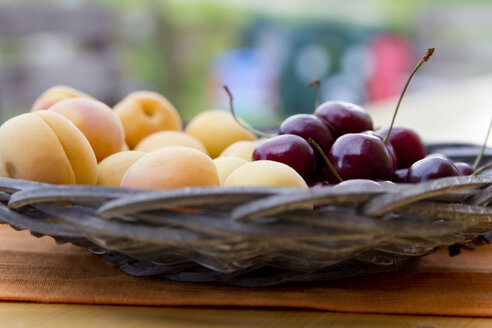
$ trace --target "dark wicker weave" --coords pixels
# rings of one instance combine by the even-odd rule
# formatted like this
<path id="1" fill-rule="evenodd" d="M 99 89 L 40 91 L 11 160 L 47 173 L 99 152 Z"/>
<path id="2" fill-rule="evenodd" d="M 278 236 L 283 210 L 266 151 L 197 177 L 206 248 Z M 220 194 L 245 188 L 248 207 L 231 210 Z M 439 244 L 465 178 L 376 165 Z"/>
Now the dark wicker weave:
<path id="1" fill-rule="evenodd" d="M 35 236 L 50 235 L 60 243 L 69 242 L 104 256 L 109 263 L 133 276 L 156 276 L 185 281 L 214 281 L 247 286 L 261 286 L 293 281 L 318 281 L 393 270 L 403 267 L 415 265 L 420 257 L 440 247 L 467 243 L 487 233 L 492 227 L 492 182 L 492 176 L 484 176 L 446 178 L 413 185 L 405 184 L 371 188 L 349 187 L 328 187 L 306 190 L 286 188 L 192 188 L 167 191 L 147 191 L 89 186 L 58 186 L 14 179 L 0 178 L 0 221 L 19 229 L 29 229 Z M 436 150 L 466 161 L 475 156 L 478 148 L 465 145 L 433 145 L 431 150 Z M 486 160 L 492 158 L 490 150 L 486 155 Z"/>

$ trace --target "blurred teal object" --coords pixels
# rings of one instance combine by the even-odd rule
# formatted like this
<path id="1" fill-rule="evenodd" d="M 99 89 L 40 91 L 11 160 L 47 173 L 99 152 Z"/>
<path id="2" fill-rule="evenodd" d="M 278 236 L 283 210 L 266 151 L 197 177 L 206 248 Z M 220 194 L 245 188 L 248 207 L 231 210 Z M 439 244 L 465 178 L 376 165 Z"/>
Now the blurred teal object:
<path id="1" fill-rule="evenodd" d="M 321 80 L 321 101 L 332 100 L 341 100 L 361 104 L 367 99 L 365 83 L 370 71 L 370 53 L 367 48 L 368 40 L 378 32 L 350 26 L 323 24 L 317 24 L 298 28 L 292 30 L 291 51 L 283 67 L 280 88 L 280 94 L 282 101 L 282 114 L 286 116 L 296 113 L 310 113 L 314 111 L 315 97 L 315 90 L 308 87 L 308 83 L 315 78 Z"/>
<path id="2" fill-rule="evenodd" d="M 315 89 L 307 86 L 312 79 L 321 80 L 321 101 L 334 100 L 348 101 L 361 105 L 368 101 L 395 95 L 400 89 L 400 81 L 405 73 L 411 54 L 411 45 L 405 38 L 380 29 L 330 23 L 306 23 L 299 25 L 285 24 L 269 20 L 261 20 L 251 24 L 244 34 L 242 43 L 248 48 L 225 51 L 218 55 L 212 70 L 212 79 L 216 85 L 227 83 L 236 97 L 235 105 L 240 116 L 257 122 L 260 118 L 269 123 L 275 123 L 287 116 L 297 113 L 312 113 L 315 105 Z M 222 98 L 221 107 L 225 105 L 226 98 Z M 385 74 L 379 79 L 379 71 Z"/>

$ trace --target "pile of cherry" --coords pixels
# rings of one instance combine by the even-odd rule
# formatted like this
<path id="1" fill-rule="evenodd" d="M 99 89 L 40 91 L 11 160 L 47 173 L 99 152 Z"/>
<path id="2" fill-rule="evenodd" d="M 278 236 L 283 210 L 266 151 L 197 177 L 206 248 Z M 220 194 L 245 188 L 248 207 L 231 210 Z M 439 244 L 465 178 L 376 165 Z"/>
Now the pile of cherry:
<path id="1" fill-rule="evenodd" d="M 340 182 L 319 151 L 309 142 L 310 138 L 318 144 L 342 180 L 365 179 L 380 181 L 407 182 L 419 182 L 442 177 L 451 176 L 467 175 L 473 172 L 471 165 L 462 162 L 456 163 L 442 155 L 434 154 L 426 157 L 425 146 L 419 136 L 409 128 L 401 127 L 393 127 L 388 142 L 383 142 L 389 128 L 374 131 L 371 118 L 364 109 L 351 103 L 332 101 L 321 104 L 313 114 L 298 114 L 287 118 L 280 126 L 278 135 L 270 138 L 257 146 L 253 154 L 253 160 L 271 160 L 281 162 L 293 168 L 311 185 L 324 184 L 334 184 Z"/>
<path id="2" fill-rule="evenodd" d="M 359 184 L 361 179 L 380 182 L 385 181 L 415 183 L 437 178 L 472 174 L 475 168 L 464 162 L 455 163 L 448 157 L 438 154 L 426 155 L 426 148 L 420 137 L 411 129 L 404 127 L 393 127 L 394 119 L 405 90 L 414 73 L 433 54 L 433 49 L 429 49 L 412 73 L 402 93 L 390 127 L 374 131 L 372 120 L 368 113 L 358 105 L 339 101 L 330 101 L 317 106 L 313 114 L 298 114 L 289 117 L 281 124 L 277 135 L 269 138 L 258 145 L 253 152 L 253 160 L 272 160 L 286 164 L 298 172 L 310 186 L 336 184 L 343 181 L 356 179 Z"/>

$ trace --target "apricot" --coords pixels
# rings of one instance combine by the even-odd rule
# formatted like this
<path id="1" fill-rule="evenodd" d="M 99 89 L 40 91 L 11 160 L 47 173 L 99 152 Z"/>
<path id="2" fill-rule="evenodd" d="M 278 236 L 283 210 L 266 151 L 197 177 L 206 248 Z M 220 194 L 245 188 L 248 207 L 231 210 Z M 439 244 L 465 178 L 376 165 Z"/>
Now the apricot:
<path id="1" fill-rule="evenodd" d="M 95 184 L 97 179 L 97 162 L 93 151 L 87 139 L 70 120 L 55 112 L 42 110 L 17 116 L 5 122 L 0 128 L 0 176 L 21 179 L 57 184 Z"/>
<path id="2" fill-rule="evenodd" d="M 307 184 L 301 176 L 292 168 L 282 163 L 268 160 L 258 160 L 240 166 L 231 172 L 223 184 L 225 186 L 266 186 L 291 187 L 308 188 Z"/>
<path id="3" fill-rule="evenodd" d="M 98 175 L 97 184 L 100 185 L 114 187 L 119 187 L 122 179 L 124 175 L 131 165 L 148 153 L 140 151 L 123 151 L 111 155 L 107 157 L 98 164 Z"/>
<path id="4" fill-rule="evenodd" d="M 220 180 L 222 185 L 225 181 L 231 172 L 240 166 L 244 165 L 245 164 L 249 162 L 243 159 L 243 158 L 232 156 L 221 156 L 213 160 L 217 168 Z"/>
<path id="5" fill-rule="evenodd" d="M 211 157 L 214 158 L 218 157 L 225 148 L 238 141 L 245 140 L 255 140 L 255 135 L 237 123 L 231 114 L 227 112 L 219 110 L 209 110 L 199 114 L 192 119 L 187 126 L 185 131 L 189 134 L 195 137 L 203 143 Z"/>
<path id="6" fill-rule="evenodd" d="M 123 126 L 128 146 L 132 149 L 146 136 L 158 131 L 165 130 L 176 130 L 178 131 L 182 129 L 182 121 L 175 107 L 164 97 L 160 94 L 148 91 L 138 91 L 130 94 L 126 97 L 114 107 L 114 111 L 120 120 Z"/>
<path id="7" fill-rule="evenodd" d="M 249 162 L 252 161 L 252 155 L 256 147 L 262 140 L 257 140 L 253 141 L 238 141 L 230 145 L 220 153 L 219 157 L 228 156 L 233 156 L 238 157 L 244 159 Z"/>
<path id="8" fill-rule="evenodd" d="M 59 85 L 61 86 L 55 86 L 48 89 L 44 92 L 36 99 L 31 108 L 31 112 L 39 110 L 44 110 L 49 108 L 55 104 L 61 101 L 66 99 L 82 97 L 83 98 L 90 98 L 92 97 L 80 91 L 67 86 Z"/>
<path id="9" fill-rule="evenodd" d="M 111 108 L 103 103 L 93 99 L 83 98 L 73 98 L 60 101 L 48 110 L 61 114 L 70 120 L 85 135 L 92 147 L 96 156 L 98 162 L 110 155 L 115 153 L 121 151 L 124 146 L 124 133 L 122 124 Z"/>
<path id="10" fill-rule="evenodd" d="M 169 189 L 189 187 L 212 186 L 220 186 L 220 181 L 217 169 L 212 159 L 200 151 L 189 147 L 177 146 L 166 146 L 149 153 L 138 160 L 131 166 L 122 178 L 121 187 L 141 189 Z"/>
<path id="11" fill-rule="evenodd" d="M 160 131 L 151 134 L 147 136 L 139 142 L 135 148 L 137 150 L 146 152 L 150 152 L 162 147 L 167 146 L 184 146 L 193 148 L 198 150 L 208 155 L 207 151 L 203 144 L 196 138 L 186 133 L 179 131 Z"/>

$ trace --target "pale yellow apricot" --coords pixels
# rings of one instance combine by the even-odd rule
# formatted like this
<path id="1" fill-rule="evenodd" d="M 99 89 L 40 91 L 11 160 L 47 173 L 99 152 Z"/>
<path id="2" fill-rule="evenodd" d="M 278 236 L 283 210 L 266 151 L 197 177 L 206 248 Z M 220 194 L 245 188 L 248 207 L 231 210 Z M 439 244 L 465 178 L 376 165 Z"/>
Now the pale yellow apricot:
<path id="1" fill-rule="evenodd" d="M 178 131 L 182 129 L 182 121 L 175 107 L 164 97 L 158 93 L 147 91 L 138 91 L 130 94 L 126 97 L 113 108 L 115 112 L 122 124 L 125 132 L 126 142 L 132 150 L 143 138 L 152 133 L 163 130 L 176 130 Z"/>
<path id="2" fill-rule="evenodd" d="M 97 184 L 100 185 L 114 187 L 119 187 L 122 179 L 124 175 L 131 165 L 132 165 L 146 154 L 146 152 L 138 151 L 123 151 L 111 155 L 107 157 L 98 164 L 98 175 Z"/>
<path id="3" fill-rule="evenodd" d="M 171 189 L 189 187 L 212 186 L 220 186 L 220 181 L 217 169 L 211 158 L 198 150 L 189 147 L 177 146 L 166 146 L 149 153 L 138 160 L 130 167 L 122 178 L 121 187 L 143 189 Z"/>
<path id="4" fill-rule="evenodd" d="M 217 168 L 220 180 L 222 185 L 225 181 L 231 172 L 240 166 L 244 165 L 245 164 L 249 162 L 239 157 L 231 156 L 221 156 L 213 160 Z"/>
<path id="5" fill-rule="evenodd" d="M 36 99 L 31 108 L 31 112 L 48 109 L 52 106 L 60 101 L 71 98 L 76 98 L 80 97 L 87 98 L 92 98 L 89 95 L 73 88 L 67 86 L 59 85 L 60 86 L 55 86 L 48 89 L 44 92 Z"/>
<path id="6" fill-rule="evenodd" d="M 240 166 L 230 173 L 223 185 L 226 186 L 267 186 L 288 187 L 309 188 L 302 177 L 292 168 L 282 163 L 266 160 L 258 160 Z"/>
<path id="7" fill-rule="evenodd" d="M 150 152 L 165 146 L 184 146 L 193 148 L 198 150 L 208 155 L 207 151 L 203 144 L 196 138 L 186 133 L 179 131 L 160 131 L 151 134 L 147 136 L 139 142 L 135 148 L 137 150 L 146 152 Z"/>
<path id="8" fill-rule="evenodd" d="M 252 155 L 256 147 L 262 140 L 255 140 L 253 141 L 238 141 L 230 145 L 221 153 L 219 157 L 228 156 L 233 156 L 238 157 L 244 159 L 249 162 L 252 161 Z"/>
<path id="9" fill-rule="evenodd" d="M 73 98 L 60 101 L 49 109 L 63 115 L 74 123 L 81 132 L 85 135 L 92 147 L 96 156 L 98 162 L 110 155 L 120 151 L 124 144 L 124 133 L 122 124 L 111 108 L 103 103 L 93 99 L 83 98 Z"/>
<path id="10" fill-rule="evenodd" d="M 187 126 L 185 131 L 199 140 L 203 143 L 211 157 L 214 158 L 218 157 L 225 148 L 238 141 L 245 140 L 256 140 L 255 135 L 237 123 L 231 114 L 227 112 L 219 110 L 209 110 L 199 114 L 192 119 Z"/>
<path id="11" fill-rule="evenodd" d="M 38 112 L 19 115 L 5 122 L 0 128 L 0 176 L 35 181 L 57 184 L 95 184 L 97 176 L 97 165 L 95 156 L 89 143 L 83 134 L 76 128 L 74 124 L 60 114 L 46 111 L 36 111 Z"/>
<path id="12" fill-rule="evenodd" d="M 51 128 L 58 138 L 72 167 L 75 177 L 75 184 L 95 184 L 97 180 L 97 161 L 94 152 L 87 139 L 82 133 L 73 123 L 62 115 L 55 112 L 47 111 L 40 111 L 32 113 L 42 118 Z"/>

